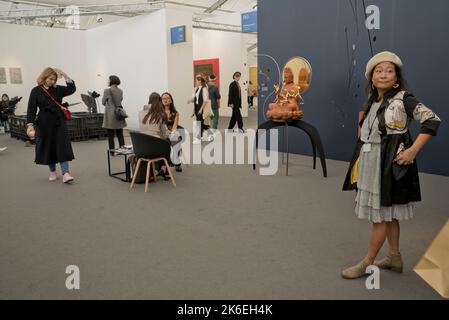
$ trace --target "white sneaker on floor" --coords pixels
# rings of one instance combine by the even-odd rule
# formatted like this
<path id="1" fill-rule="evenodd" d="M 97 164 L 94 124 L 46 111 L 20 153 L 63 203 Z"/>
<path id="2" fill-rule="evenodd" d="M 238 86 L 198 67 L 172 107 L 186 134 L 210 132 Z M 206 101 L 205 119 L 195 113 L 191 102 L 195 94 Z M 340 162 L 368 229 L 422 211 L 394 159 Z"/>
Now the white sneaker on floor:
<path id="1" fill-rule="evenodd" d="M 2 147 L 1 149 L 0 147 L 0 152 L 2 152 L 6 150 L 8 148 L 6 147 Z"/>

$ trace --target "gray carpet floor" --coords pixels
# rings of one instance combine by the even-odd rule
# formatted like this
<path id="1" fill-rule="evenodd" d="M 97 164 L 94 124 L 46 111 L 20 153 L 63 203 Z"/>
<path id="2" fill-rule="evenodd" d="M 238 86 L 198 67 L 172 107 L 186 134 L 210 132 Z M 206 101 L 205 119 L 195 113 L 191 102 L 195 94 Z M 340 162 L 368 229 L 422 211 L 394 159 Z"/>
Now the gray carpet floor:
<path id="1" fill-rule="evenodd" d="M 33 164 L 34 148 L 25 147 L 23 142 L 1 134 L 0 145 L 9 148 L 0 154 L 0 299 L 440 299 L 439 295 L 412 270 L 448 218 L 449 177 L 421 174 L 423 201 L 416 209 L 415 219 L 402 223 L 401 247 L 406 266 L 403 275 L 381 270 L 380 290 L 366 290 L 364 279 L 344 280 L 339 276 L 342 269 L 359 261 L 365 253 L 369 240 L 370 224 L 353 216 L 354 193 L 340 191 L 347 163 L 327 160 L 329 178 L 323 178 L 320 169 L 313 170 L 311 157 L 291 155 L 290 160 L 290 175 L 286 178 L 283 166 L 275 176 L 260 176 L 247 165 L 190 165 L 176 175 L 177 189 L 164 180 L 149 184 L 149 193 L 144 193 L 142 184 L 131 191 L 128 184 L 107 176 L 106 140 L 73 143 L 76 159 L 70 166 L 76 181 L 71 185 L 47 181 L 47 168 Z M 81 290 L 68 291 L 65 286 L 67 265 L 78 265 L 81 275 Z M 113 158 L 114 169 L 121 169 L 121 158 Z"/>

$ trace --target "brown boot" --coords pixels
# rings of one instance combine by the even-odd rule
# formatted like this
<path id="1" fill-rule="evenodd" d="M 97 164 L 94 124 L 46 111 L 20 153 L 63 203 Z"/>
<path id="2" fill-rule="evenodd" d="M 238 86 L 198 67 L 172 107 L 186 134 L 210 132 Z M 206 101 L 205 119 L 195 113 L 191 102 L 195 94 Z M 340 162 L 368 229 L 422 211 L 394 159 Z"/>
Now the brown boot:
<path id="1" fill-rule="evenodd" d="M 355 265 L 344 270 L 343 270 L 341 274 L 343 278 L 348 279 L 354 279 L 362 277 L 367 275 L 366 270 L 366 269 L 369 265 L 363 260 L 361 262 L 356 265 Z"/>
<path id="2" fill-rule="evenodd" d="M 388 255 L 384 258 L 380 260 L 375 261 L 373 265 L 377 266 L 382 269 L 386 269 L 401 273 L 403 272 L 403 263 L 400 252 L 399 254 L 392 255 Z"/>

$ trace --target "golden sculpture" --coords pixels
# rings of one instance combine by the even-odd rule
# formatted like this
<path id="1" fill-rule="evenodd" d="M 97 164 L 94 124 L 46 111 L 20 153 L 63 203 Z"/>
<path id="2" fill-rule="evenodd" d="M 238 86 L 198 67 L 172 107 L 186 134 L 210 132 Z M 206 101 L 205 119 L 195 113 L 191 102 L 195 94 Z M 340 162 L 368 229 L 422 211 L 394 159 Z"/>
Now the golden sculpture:
<path id="1" fill-rule="evenodd" d="M 311 71 L 310 64 L 304 58 L 296 57 L 288 61 L 283 70 L 283 84 L 281 89 L 276 85 L 274 86 L 276 95 L 276 100 L 269 105 L 269 109 L 266 114 L 268 118 L 274 121 L 291 121 L 301 119 L 304 115 L 304 114 L 299 105 L 303 103 L 303 100 L 301 94 L 305 92 L 309 88 L 311 75 Z M 294 80 L 294 71 L 298 75 L 296 84 Z"/>

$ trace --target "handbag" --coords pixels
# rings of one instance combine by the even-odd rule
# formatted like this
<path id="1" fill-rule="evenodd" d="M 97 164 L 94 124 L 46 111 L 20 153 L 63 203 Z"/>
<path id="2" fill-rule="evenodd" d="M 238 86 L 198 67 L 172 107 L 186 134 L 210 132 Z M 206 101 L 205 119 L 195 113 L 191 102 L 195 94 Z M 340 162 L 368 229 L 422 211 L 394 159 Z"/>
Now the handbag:
<path id="1" fill-rule="evenodd" d="M 120 105 L 116 102 L 112 93 L 111 91 L 111 98 L 113 103 L 115 107 L 114 114 L 115 114 L 115 118 L 119 121 L 121 121 L 125 120 L 128 116 L 122 105 Z"/>
<path id="2" fill-rule="evenodd" d="M 359 162 L 360 157 L 358 157 L 353 166 L 351 170 L 350 177 L 350 183 L 353 184 L 357 184 L 358 180 Z"/>
<path id="3" fill-rule="evenodd" d="M 115 111 L 114 111 L 116 119 L 120 121 L 125 120 L 128 116 L 125 110 L 124 110 L 122 106 L 117 106 L 119 107 L 116 107 Z"/>
<path id="4" fill-rule="evenodd" d="M 396 181 L 400 180 L 405 177 L 410 166 L 409 164 L 407 165 L 403 164 L 401 165 L 396 162 L 393 162 L 392 167 L 392 172 L 393 176 Z M 405 150 L 405 146 L 403 142 L 401 142 L 396 153 L 396 157 L 398 155 Z"/>
<path id="5" fill-rule="evenodd" d="M 206 120 L 208 118 L 212 118 L 213 116 L 212 107 L 211 109 L 211 104 L 210 100 L 207 100 L 205 103 L 205 105 L 202 112 L 203 119 Z"/>
<path id="6" fill-rule="evenodd" d="M 63 106 L 57 101 L 56 100 L 42 85 L 42 90 L 52 99 L 61 110 L 63 112 L 65 120 L 70 120 L 71 118 L 71 113 L 68 108 L 67 108 Z"/>

